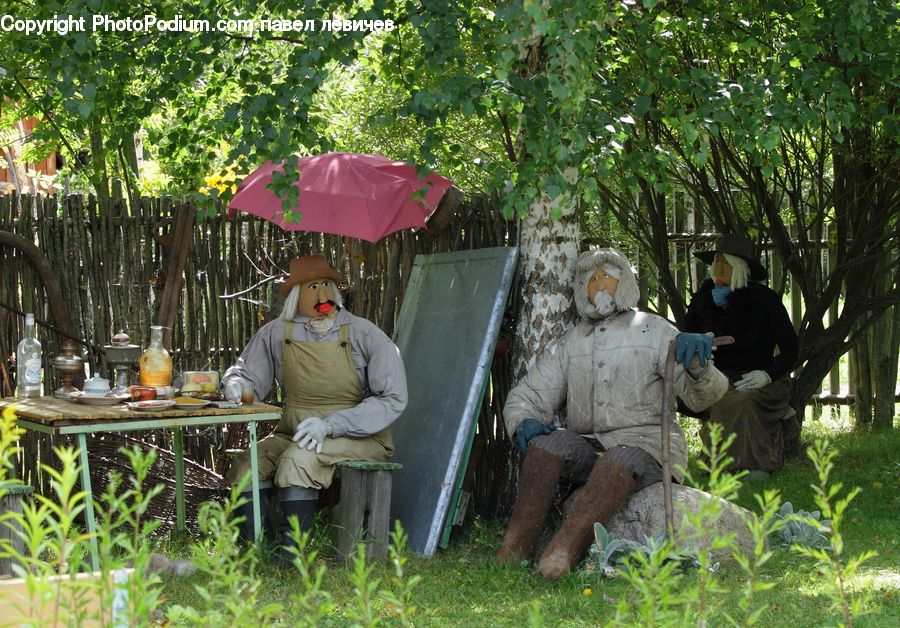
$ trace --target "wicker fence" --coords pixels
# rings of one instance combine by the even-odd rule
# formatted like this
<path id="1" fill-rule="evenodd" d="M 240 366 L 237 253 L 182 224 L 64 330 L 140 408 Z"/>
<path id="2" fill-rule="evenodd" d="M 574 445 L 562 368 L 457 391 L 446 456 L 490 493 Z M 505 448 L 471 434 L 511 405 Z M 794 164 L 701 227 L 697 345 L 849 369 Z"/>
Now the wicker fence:
<path id="1" fill-rule="evenodd" d="M 501 219 L 496 200 L 480 199 L 460 203 L 442 224 L 440 231 L 395 233 L 376 245 L 335 236 L 284 231 L 265 221 L 242 214 L 230 216 L 225 208 L 197 211 L 184 269 L 184 282 L 169 345 L 176 370 L 223 370 L 232 364 L 253 333 L 280 310 L 276 281 L 287 269 L 292 256 L 322 253 L 349 279 L 345 297 L 350 310 L 378 324 L 391 334 L 410 269 L 417 254 L 514 244 L 514 224 Z M 94 200 L 73 196 L 61 203 L 44 197 L 0 197 L 0 232 L 13 233 L 39 246 L 60 286 L 75 336 L 84 343 L 82 354 L 93 372 L 101 366 L 101 349 L 119 329 L 126 330 L 134 344 L 147 345 L 150 325 L 156 321 L 170 256 L 176 254 L 171 243 L 175 214 L 184 210 L 167 199 L 143 199 L 134 211 L 119 203 L 102 209 Z M 46 395 L 59 385 L 49 364 L 59 352 L 59 322 L 53 319 L 42 280 L 28 257 L 14 247 L 0 247 L 0 357 L 0 393 L 11 395 L 13 356 L 24 325 L 20 312 L 35 312 L 37 319 L 49 325 L 39 330 L 45 361 Z M 495 384 L 489 388 L 476 447 L 483 460 L 505 465 L 507 446 L 504 438 L 497 438 L 497 415 L 508 386 L 503 359 L 495 361 Z M 209 471 L 210 482 L 215 481 L 225 447 L 235 439 L 222 427 L 199 429 L 185 434 L 185 455 Z M 19 462 L 20 476 L 40 490 L 43 483 L 36 462 L 49 462 L 49 438 L 28 433 Z M 487 503 L 493 472 L 475 464 L 482 478 L 475 490 L 476 503 Z M 171 450 L 169 433 L 140 433 L 140 440 Z M 108 458 L 110 445 L 97 446 Z M 491 456 L 498 441 L 503 451 Z"/>

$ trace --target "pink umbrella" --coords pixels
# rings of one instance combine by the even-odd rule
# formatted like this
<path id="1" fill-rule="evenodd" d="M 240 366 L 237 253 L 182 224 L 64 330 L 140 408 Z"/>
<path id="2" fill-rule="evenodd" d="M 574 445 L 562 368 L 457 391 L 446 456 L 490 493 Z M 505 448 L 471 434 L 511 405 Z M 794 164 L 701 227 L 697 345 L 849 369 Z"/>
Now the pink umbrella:
<path id="1" fill-rule="evenodd" d="M 281 198 L 268 188 L 274 171 L 283 172 L 283 164 L 265 163 L 244 179 L 228 207 L 263 217 L 284 229 L 328 233 L 353 237 L 375 242 L 396 230 L 425 227 L 425 220 L 432 212 L 453 182 L 435 173 L 419 178 L 414 166 L 375 155 L 348 153 L 327 153 L 298 159 L 300 180 L 294 184 L 300 189 L 299 203 L 287 216 L 281 205 Z M 429 186 L 422 199 L 414 199 L 413 194 L 425 186 Z"/>

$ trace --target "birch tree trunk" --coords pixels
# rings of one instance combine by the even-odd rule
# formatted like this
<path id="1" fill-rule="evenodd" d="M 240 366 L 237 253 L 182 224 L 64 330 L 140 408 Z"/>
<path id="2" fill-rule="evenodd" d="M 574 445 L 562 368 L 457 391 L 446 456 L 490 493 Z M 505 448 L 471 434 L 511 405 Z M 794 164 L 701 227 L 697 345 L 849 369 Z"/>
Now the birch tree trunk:
<path id="1" fill-rule="evenodd" d="M 580 233 L 575 203 L 561 208 L 563 214 L 557 219 L 552 216 L 555 204 L 543 193 L 532 204 L 520 228 L 519 272 L 521 277 L 519 318 L 513 348 L 513 381 L 520 379 L 551 340 L 560 336 L 571 321 L 574 267 L 577 256 Z"/>

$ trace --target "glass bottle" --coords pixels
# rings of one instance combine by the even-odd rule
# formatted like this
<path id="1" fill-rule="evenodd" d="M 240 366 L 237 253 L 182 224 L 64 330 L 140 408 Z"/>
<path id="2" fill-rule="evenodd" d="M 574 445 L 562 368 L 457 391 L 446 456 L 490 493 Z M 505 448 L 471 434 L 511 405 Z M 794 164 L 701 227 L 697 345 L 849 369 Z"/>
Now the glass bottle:
<path id="1" fill-rule="evenodd" d="M 163 326 L 151 326 L 150 344 L 144 351 L 139 359 L 140 380 L 141 386 L 152 387 L 170 386 L 172 381 L 172 360 L 168 352 L 163 345 Z"/>
<path id="2" fill-rule="evenodd" d="M 16 360 L 17 370 L 17 397 L 25 398 L 38 397 L 42 396 L 43 390 L 42 348 L 41 343 L 37 340 L 34 313 L 27 313 L 26 318 L 24 334 L 17 347 L 17 356 Z"/>

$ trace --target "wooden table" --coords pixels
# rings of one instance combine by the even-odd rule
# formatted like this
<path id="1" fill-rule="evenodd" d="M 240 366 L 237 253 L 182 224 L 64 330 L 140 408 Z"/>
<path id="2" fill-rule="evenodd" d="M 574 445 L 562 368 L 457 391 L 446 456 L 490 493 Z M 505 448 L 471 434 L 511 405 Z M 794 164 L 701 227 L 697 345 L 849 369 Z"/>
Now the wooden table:
<path id="1" fill-rule="evenodd" d="M 256 426 L 258 421 L 281 419 L 281 408 L 263 403 L 244 404 L 236 408 L 220 409 L 209 406 L 190 410 L 172 409 L 150 412 L 142 412 L 128 409 L 124 404 L 110 405 L 89 405 L 48 397 L 26 399 L 8 398 L 0 399 L 0 410 L 9 405 L 14 405 L 19 427 L 53 435 L 77 435 L 81 467 L 82 487 L 86 494 L 86 521 L 91 540 L 91 556 L 94 570 L 99 570 L 99 565 L 86 436 L 91 433 L 160 429 L 173 429 L 176 477 L 176 521 L 178 530 L 185 529 L 183 427 L 201 426 L 232 423 L 247 423 L 250 438 L 252 495 L 255 519 L 255 534 L 258 539 L 261 529 Z"/>

